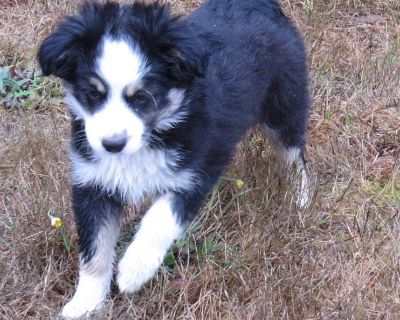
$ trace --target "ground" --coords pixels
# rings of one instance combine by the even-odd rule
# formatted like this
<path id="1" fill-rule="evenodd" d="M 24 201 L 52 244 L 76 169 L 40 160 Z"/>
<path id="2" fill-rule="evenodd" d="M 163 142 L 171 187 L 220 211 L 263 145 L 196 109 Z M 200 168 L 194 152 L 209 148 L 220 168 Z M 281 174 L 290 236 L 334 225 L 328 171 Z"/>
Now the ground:
<path id="1" fill-rule="evenodd" d="M 313 103 L 306 156 L 312 177 L 313 197 L 310 207 L 303 210 L 295 209 L 293 189 L 277 174 L 275 160 L 268 142 L 256 127 L 239 146 L 232 163 L 186 235 L 169 253 L 158 275 L 137 294 L 130 296 L 120 295 L 115 287 L 101 314 L 91 318 L 109 319 L 400 319 L 400 313 L 400 109 L 400 2 L 396 0 L 283 0 L 283 7 L 305 36 L 308 49 Z M 75 10 L 76 1 L 56 0 L 0 0 L 0 253 L 0 319 L 54 319 L 62 306 L 73 294 L 77 271 L 77 238 L 71 211 L 68 153 L 69 120 L 59 83 L 54 79 L 41 79 L 35 57 L 37 46 L 60 17 Z M 129 241 L 145 208 L 128 209 L 118 249 L 119 254 Z M 194 9 L 201 1 L 170 0 L 175 12 L 182 14 Z M 61 218 L 61 229 L 51 225 L 49 215 Z"/>

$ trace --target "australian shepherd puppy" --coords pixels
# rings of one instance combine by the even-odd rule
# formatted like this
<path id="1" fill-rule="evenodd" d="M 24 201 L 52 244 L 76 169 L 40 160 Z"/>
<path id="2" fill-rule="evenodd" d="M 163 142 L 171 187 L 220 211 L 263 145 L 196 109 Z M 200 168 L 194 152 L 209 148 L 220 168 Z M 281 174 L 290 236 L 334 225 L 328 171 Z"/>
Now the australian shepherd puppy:
<path id="1" fill-rule="evenodd" d="M 125 204 L 136 205 L 146 197 L 155 197 L 155 201 L 143 218 L 139 229 L 118 265 L 117 283 L 121 292 L 134 293 L 157 272 L 168 249 L 185 231 L 230 160 L 236 144 L 248 129 L 260 123 L 274 143 L 280 159 L 289 166 L 295 163 L 303 171 L 299 201 L 302 206 L 307 202 L 307 186 L 303 155 L 310 102 L 309 98 L 305 49 L 301 38 L 293 25 L 283 13 L 277 0 L 209 0 L 189 16 L 179 17 L 171 15 L 169 7 L 160 3 L 146 4 L 141 2 L 125 5 L 114 3 L 85 3 L 78 16 L 66 17 L 42 44 L 38 56 L 44 74 L 62 78 L 71 115 L 72 133 L 70 154 L 73 178 L 72 197 L 80 244 L 80 272 L 75 295 L 62 311 L 64 318 L 76 318 L 98 308 L 109 293 L 113 270 L 114 247 L 118 237 L 121 215 Z"/>

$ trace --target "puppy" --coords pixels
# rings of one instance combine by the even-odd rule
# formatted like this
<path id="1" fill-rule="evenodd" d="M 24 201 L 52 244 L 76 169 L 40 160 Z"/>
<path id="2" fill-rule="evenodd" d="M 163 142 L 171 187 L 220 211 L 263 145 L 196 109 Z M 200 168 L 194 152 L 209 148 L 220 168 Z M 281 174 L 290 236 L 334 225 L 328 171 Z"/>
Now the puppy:
<path id="1" fill-rule="evenodd" d="M 83 4 L 79 15 L 65 18 L 43 42 L 37 55 L 44 74 L 62 78 L 71 115 L 72 133 L 70 154 L 73 178 L 72 195 L 80 246 L 80 272 L 75 295 L 62 311 L 64 318 L 75 318 L 97 309 L 109 293 L 113 268 L 114 246 L 118 237 L 120 220 L 124 204 L 136 205 L 146 197 L 157 197 L 143 219 L 139 229 L 118 265 L 117 283 L 121 292 L 134 293 L 157 272 L 168 249 L 182 234 L 193 219 L 210 191 L 229 162 L 236 144 L 249 128 L 261 123 L 273 141 L 280 159 L 289 166 L 296 162 L 302 173 L 300 205 L 307 203 L 307 187 L 303 154 L 306 138 L 306 127 L 310 104 L 305 50 L 302 39 L 275 0 L 210 0 L 187 17 L 174 17 L 166 5 L 137 3 L 122 5 L 113 2 Z"/>

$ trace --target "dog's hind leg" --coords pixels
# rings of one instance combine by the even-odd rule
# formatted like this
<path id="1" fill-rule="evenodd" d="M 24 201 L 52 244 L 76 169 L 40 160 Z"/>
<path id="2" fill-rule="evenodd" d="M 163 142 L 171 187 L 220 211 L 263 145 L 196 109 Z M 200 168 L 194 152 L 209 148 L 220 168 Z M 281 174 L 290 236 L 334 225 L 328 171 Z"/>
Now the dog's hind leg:
<path id="1" fill-rule="evenodd" d="M 290 173 L 294 173 L 300 179 L 299 184 L 298 193 L 296 196 L 296 202 L 300 207 L 304 207 L 308 205 L 310 200 L 310 188 L 306 162 L 304 156 L 304 150 L 306 139 L 309 104 L 308 92 L 306 86 L 302 87 L 298 86 L 295 91 L 290 88 L 288 83 L 270 88 L 273 93 L 268 98 L 266 102 L 262 124 L 265 130 L 266 135 L 271 141 L 281 166 Z"/>
<path id="2" fill-rule="evenodd" d="M 284 144 L 277 132 L 276 132 L 265 124 L 264 125 L 264 129 L 268 138 L 271 140 L 275 152 L 281 168 L 291 174 L 299 184 L 298 191 L 296 197 L 296 202 L 298 206 L 304 208 L 309 204 L 310 198 L 310 189 L 307 165 L 304 156 L 304 145 L 288 145 Z"/>
<path id="3" fill-rule="evenodd" d="M 62 317 L 70 319 L 77 318 L 94 310 L 100 306 L 109 292 L 112 276 L 114 253 L 114 248 L 119 232 L 119 220 L 122 210 L 122 205 L 111 196 L 94 187 L 82 187 L 73 186 L 73 195 L 74 211 L 76 218 L 80 244 L 80 267 L 78 284 L 74 295 L 71 301 L 65 305 L 61 313 Z"/>
<path id="4" fill-rule="evenodd" d="M 289 178 L 297 184 L 296 193 L 296 203 L 300 208 L 304 208 L 309 204 L 310 198 L 310 185 L 307 165 L 304 156 L 304 152 L 303 148 L 296 146 L 287 147 L 279 143 L 274 143 L 274 147 L 278 161 L 282 169 L 286 170 L 288 174 L 290 174 Z"/>

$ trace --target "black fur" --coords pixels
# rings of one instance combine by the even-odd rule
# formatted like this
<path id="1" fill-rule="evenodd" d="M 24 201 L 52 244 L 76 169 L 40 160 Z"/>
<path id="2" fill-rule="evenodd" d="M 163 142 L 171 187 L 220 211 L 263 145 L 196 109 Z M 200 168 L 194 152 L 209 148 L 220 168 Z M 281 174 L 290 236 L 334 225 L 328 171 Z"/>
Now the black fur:
<path id="1" fill-rule="evenodd" d="M 99 188 L 95 186 L 91 186 L 83 187 L 73 186 L 72 193 L 73 203 L 73 207 L 76 219 L 78 229 L 78 233 L 81 249 L 82 256 L 85 263 L 89 261 L 93 256 L 97 248 L 93 246 L 95 238 L 99 231 L 100 226 L 112 219 L 119 220 L 122 213 L 122 205 L 120 199 L 112 195 L 105 193 Z"/>

